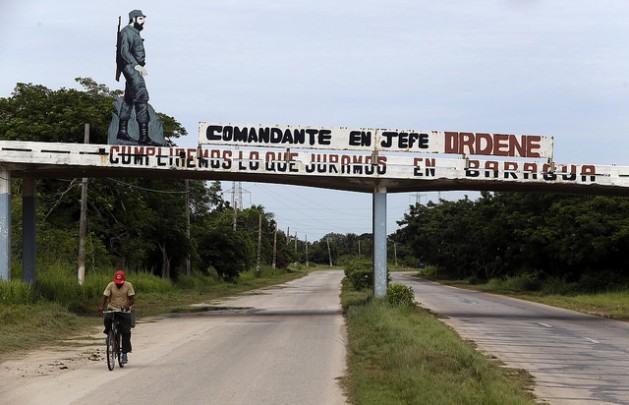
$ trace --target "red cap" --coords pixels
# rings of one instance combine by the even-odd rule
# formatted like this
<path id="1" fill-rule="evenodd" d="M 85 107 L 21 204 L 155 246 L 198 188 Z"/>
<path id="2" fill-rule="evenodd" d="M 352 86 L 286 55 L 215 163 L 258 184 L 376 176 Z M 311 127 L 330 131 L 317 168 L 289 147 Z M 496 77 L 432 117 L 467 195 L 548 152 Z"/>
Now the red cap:
<path id="1" fill-rule="evenodd" d="M 115 274 L 114 278 L 114 282 L 117 284 L 121 284 L 124 283 L 125 279 L 125 275 L 123 271 L 122 270 L 118 270 Z"/>

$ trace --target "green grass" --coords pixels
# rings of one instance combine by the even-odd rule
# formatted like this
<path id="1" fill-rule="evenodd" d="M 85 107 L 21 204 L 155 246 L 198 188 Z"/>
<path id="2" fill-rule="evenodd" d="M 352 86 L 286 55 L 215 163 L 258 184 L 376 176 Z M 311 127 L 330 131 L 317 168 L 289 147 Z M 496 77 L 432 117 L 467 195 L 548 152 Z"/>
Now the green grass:
<path id="1" fill-rule="evenodd" d="M 32 304 L 13 304 L 0 306 L 0 354 L 0 361 L 5 355 L 22 350 L 28 350 L 40 347 L 47 344 L 58 342 L 62 339 L 77 334 L 88 326 L 94 324 L 93 320 L 77 316 L 58 304 L 40 301 Z"/>
<path id="2" fill-rule="evenodd" d="M 372 289 L 364 289 L 357 292 L 352 286 L 351 280 L 347 276 L 343 278 L 342 283 L 341 305 L 345 313 L 352 305 L 358 305 L 362 304 L 368 300 L 372 295 Z"/>
<path id="3" fill-rule="evenodd" d="M 394 308 L 384 300 L 371 300 L 367 303 L 349 305 L 346 311 L 346 322 L 348 330 L 348 374 L 344 379 L 344 385 L 352 403 L 359 404 L 535 404 L 534 398 L 528 393 L 532 383 L 530 375 L 524 371 L 504 368 L 496 362 L 475 351 L 473 346 L 463 341 L 450 329 L 428 312 L 416 307 L 403 306 Z"/>
<path id="4" fill-rule="evenodd" d="M 27 304 L 37 302 L 37 297 L 32 287 L 27 283 L 20 281 L 10 281 L 0 280 L 0 304 L 4 305 L 13 304 Z"/>
<path id="5" fill-rule="evenodd" d="M 509 294 L 515 297 L 554 306 L 599 316 L 622 320 L 629 320 L 629 291 L 620 291 L 616 292 L 611 292 L 592 294 L 563 295 L 527 293 L 520 292 L 515 294 Z"/>
<path id="6" fill-rule="evenodd" d="M 486 283 L 478 284 L 463 280 L 444 280 L 429 274 L 428 279 L 444 284 L 484 292 L 504 295 L 589 314 L 621 320 L 629 320 L 629 290 L 625 289 L 617 291 L 594 293 L 583 293 L 573 292 L 573 288 L 560 288 L 542 283 L 537 291 L 531 291 L 526 289 L 527 282 L 522 282 L 523 276 L 505 280 L 492 280 Z M 566 289 L 566 293 L 560 294 L 552 291 Z M 424 277 L 421 273 L 419 276 Z"/>

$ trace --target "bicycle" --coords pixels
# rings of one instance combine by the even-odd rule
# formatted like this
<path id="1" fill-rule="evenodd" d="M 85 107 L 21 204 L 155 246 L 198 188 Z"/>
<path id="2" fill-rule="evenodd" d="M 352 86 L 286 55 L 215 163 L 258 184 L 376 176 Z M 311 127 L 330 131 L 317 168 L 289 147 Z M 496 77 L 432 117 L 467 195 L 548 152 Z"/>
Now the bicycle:
<path id="1" fill-rule="evenodd" d="M 107 364 L 109 371 L 113 370 L 117 359 L 119 367 L 123 368 L 124 364 L 122 359 L 121 344 L 121 339 L 122 339 L 119 322 L 120 321 L 117 315 L 121 312 L 108 310 L 109 311 L 103 311 L 103 315 L 111 314 L 112 318 L 111 327 L 106 338 L 106 350 Z"/>

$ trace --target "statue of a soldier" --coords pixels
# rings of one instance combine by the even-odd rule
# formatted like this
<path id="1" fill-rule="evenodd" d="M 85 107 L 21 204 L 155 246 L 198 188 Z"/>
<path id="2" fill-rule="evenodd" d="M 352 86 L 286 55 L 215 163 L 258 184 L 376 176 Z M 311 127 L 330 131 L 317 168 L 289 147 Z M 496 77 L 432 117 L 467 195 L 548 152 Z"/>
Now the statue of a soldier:
<path id="1" fill-rule="evenodd" d="M 146 17 L 141 10 L 134 10 L 129 13 L 129 24 L 119 31 L 118 38 L 116 61 L 117 67 L 116 80 L 119 80 L 120 72 L 124 75 L 126 82 L 124 97 L 120 106 L 117 136 L 118 141 L 137 143 L 144 145 L 160 146 L 149 137 L 149 96 L 144 78 L 148 73 L 146 67 L 144 41 L 140 35 L 144 25 Z M 137 141 L 129 136 L 128 124 L 134 107 L 139 129 L 139 136 Z"/>

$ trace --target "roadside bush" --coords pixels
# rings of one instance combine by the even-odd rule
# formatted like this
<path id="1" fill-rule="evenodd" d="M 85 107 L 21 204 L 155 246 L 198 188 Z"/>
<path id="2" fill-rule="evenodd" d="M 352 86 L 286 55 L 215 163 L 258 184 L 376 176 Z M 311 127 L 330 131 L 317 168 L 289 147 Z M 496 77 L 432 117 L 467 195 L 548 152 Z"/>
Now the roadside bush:
<path id="1" fill-rule="evenodd" d="M 419 273 L 422 277 L 431 278 L 437 278 L 438 275 L 437 266 L 428 265 L 423 268 L 424 269 L 419 269 Z"/>
<path id="2" fill-rule="evenodd" d="M 407 268 L 416 269 L 414 268 L 420 269 L 419 264 L 421 260 L 413 256 L 408 256 L 402 257 L 400 260 L 400 265 Z"/>
<path id="3" fill-rule="evenodd" d="M 391 284 L 387 289 L 387 298 L 390 304 L 396 307 L 403 306 L 415 306 L 414 295 L 412 288 L 408 286 L 399 284 Z"/>
<path id="4" fill-rule="evenodd" d="M 571 295 L 577 292 L 577 283 L 569 283 L 562 279 L 555 277 L 550 277 L 545 279 L 543 284 L 541 290 L 543 294 L 551 295 Z"/>
<path id="5" fill-rule="evenodd" d="M 371 268 L 371 261 L 364 259 L 355 259 L 347 262 L 344 272 L 346 277 L 347 277 L 355 291 L 360 291 L 364 289 L 371 288 L 373 284 L 373 271 Z"/>
<path id="6" fill-rule="evenodd" d="M 196 289 L 205 287 L 211 285 L 216 284 L 212 278 L 203 275 L 199 273 L 194 273 L 188 276 L 184 274 L 178 276 L 176 283 L 175 282 L 176 286 L 182 289 Z"/>
<path id="7" fill-rule="evenodd" d="M 42 272 L 38 274 L 35 282 L 34 287 L 41 296 L 49 301 L 54 302 L 73 310 L 80 305 L 80 302 L 85 299 L 81 287 L 78 283 L 75 275 L 71 275 L 59 265 Z"/>
<path id="8" fill-rule="evenodd" d="M 602 270 L 603 271 L 589 272 L 582 274 L 575 286 L 579 293 L 601 293 L 621 290 L 625 290 L 628 286 L 626 281 L 623 276 L 615 272 Z"/>
<path id="9" fill-rule="evenodd" d="M 371 288 L 373 284 L 373 273 L 371 269 L 366 270 L 355 270 L 346 274 L 354 290 L 359 291 L 364 289 Z"/>
<path id="10" fill-rule="evenodd" d="M 129 273 L 125 272 L 126 276 L 126 279 L 132 283 L 137 294 L 142 293 L 159 293 L 171 291 L 173 287 L 173 285 L 170 280 L 161 278 L 150 273 L 140 272 Z M 101 288 L 105 289 L 106 284 Z"/>
<path id="11" fill-rule="evenodd" d="M 473 275 L 469 277 L 466 280 L 469 285 L 476 285 L 483 284 L 483 280 L 482 280 L 478 277 Z"/>
<path id="12" fill-rule="evenodd" d="M 87 274 L 84 283 L 81 287 L 81 292 L 84 299 L 96 302 L 96 303 L 100 302 L 103 292 L 108 283 L 113 280 L 113 274 Z M 72 281 L 76 284 L 76 279 Z"/>
<path id="13" fill-rule="evenodd" d="M 543 284 L 537 275 L 529 273 L 517 275 L 503 280 L 499 279 L 494 279 L 490 280 L 489 285 L 495 288 L 514 292 L 539 291 Z"/>
<path id="14" fill-rule="evenodd" d="M 367 303 L 373 296 L 373 292 L 371 288 L 358 291 L 354 289 L 348 277 L 343 277 L 342 284 L 341 305 L 345 313 L 350 307 Z"/>
<path id="15" fill-rule="evenodd" d="M 36 295 L 31 285 L 20 281 L 6 281 L 0 280 L 0 304 L 6 305 L 19 304 L 28 304 L 33 303 L 37 300 Z"/>

